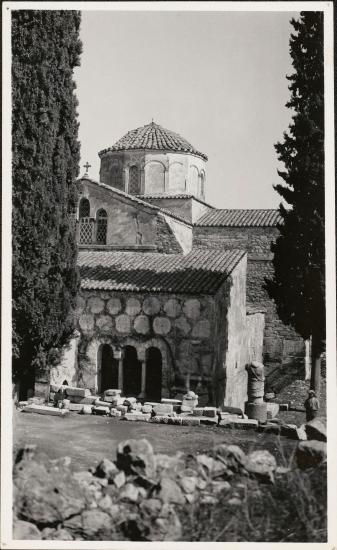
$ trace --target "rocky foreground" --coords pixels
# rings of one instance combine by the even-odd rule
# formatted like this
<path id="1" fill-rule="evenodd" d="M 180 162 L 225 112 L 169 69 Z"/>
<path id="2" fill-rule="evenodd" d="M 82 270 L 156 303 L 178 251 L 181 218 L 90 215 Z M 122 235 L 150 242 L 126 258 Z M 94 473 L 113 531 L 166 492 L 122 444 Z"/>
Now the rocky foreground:
<path id="1" fill-rule="evenodd" d="M 320 470 L 319 475 L 326 475 L 322 467 L 326 460 L 326 442 L 314 440 L 303 441 L 298 444 L 295 464 L 286 466 L 277 464 L 274 456 L 268 451 L 256 451 L 246 454 L 236 445 L 221 444 L 208 453 L 194 456 L 178 453 L 174 456 L 154 454 L 152 447 L 146 439 L 124 441 L 119 444 L 116 456 L 103 459 L 97 467 L 84 472 L 75 472 L 69 458 L 52 460 L 32 446 L 26 446 L 17 453 L 14 469 L 14 539 L 75 540 L 123 540 L 156 541 L 199 540 L 188 533 L 191 528 L 189 515 L 200 509 L 220 511 L 223 518 L 229 512 L 235 516 L 247 501 L 247 495 L 257 503 L 261 497 L 261 488 L 271 489 L 283 484 L 288 475 L 305 476 L 308 471 Z"/>

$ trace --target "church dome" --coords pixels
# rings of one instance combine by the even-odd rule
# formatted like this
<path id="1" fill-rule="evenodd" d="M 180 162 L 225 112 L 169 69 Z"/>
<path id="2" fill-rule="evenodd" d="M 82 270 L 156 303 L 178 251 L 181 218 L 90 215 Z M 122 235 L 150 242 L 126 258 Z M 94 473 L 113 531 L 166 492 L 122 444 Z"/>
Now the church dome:
<path id="1" fill-rule="evenodd" d="M 207 161 L 207 156 L 196 149 L 186 140 L 178 134 L 170 130 L 168 130 L 153 122 L 151 123 L 130 131 L 121 138 L 112 146 L 99 152 L 99 157 L 110 151 L 143 150 L 150 150 L 167 151 L 187 153 L 197 156 Z"/>

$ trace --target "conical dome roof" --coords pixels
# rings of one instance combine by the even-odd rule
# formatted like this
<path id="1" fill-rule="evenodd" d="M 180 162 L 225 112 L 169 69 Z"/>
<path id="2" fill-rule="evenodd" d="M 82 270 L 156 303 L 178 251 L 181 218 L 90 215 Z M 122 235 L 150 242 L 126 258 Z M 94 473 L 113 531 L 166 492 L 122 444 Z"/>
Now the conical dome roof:
<path id="1" fill-rule="evenodd" d="M 117 151 L 135 149 L 142 149 L 166 151 L 181 152 L 189 153 L 200 157 L 205 160 L 207 160 L 207 156 L 194 148 L 191 144 L 178 134 L 172 131 L 168 130 L 153 122 L 142 127 L 130 131 L 121 138 L 112 146 L 99 152 L 99 156 L 100 156 L 109 151 Z"/>

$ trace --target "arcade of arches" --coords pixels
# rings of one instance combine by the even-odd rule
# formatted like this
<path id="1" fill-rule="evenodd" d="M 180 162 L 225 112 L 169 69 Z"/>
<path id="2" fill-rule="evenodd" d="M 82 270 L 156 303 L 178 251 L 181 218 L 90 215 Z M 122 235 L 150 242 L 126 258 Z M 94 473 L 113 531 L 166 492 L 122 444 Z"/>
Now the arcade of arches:
<path id="1" fill-rule="evenodd" d="M 145 398 L 149 400 L 160 400 L 162 396 L 162 353 L 159 348 L 152 346 L 146 349 L 144 360 L 138 358 L 137 349 L 131 345 L 127 345 L 121 350 L 115 350 L 108 344 L 101 344 L 98 349 L 97 362 L 97 389 L 98 393 L 103 393 L 106 389 L 117 388 L 121 389 L 123 394 L 134 397 Z"/>

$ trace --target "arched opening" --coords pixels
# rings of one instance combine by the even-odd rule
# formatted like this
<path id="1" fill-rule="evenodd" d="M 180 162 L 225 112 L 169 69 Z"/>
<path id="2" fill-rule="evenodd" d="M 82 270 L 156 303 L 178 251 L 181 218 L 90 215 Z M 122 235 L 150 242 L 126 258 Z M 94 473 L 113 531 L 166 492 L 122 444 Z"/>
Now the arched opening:
<path id="1" fill-rule="evenodd" d="M 201 172 L 200 177 L 200 195 L 204 200 L 205 194 L 205 176 L 204 172 Z"/>
<path id="2" fill-rule="evenodd" d="M 140 194 L 140 186 L 139 175 L 139 171 L 137 166 L 132 166 L 129 171 L 129 193 L 132 194 Z"/>
<path id="3" fill-rule="evenodd" d="M 132 346 L 127 346 L 124 348 L 123 361 L 123 392 L 125 396 L 129 397 L 133 396 L 136 397 L 140 394 L 141 390 L 141 363 L 138 359 L 137 354 L 137 350 Z"/>
<path id="4" fill-rule="evenodd" d="M 147 351 L 146 364 L 146 382 L 145 386 L 146 390 L 146 398 L 150 401 L 160 401 L 162 396 L 162 356 L 161 352 L 158 348 L 154 347 L 150 347 Z"/>
<path id="5" fill-rule="evenodd" d="M 86 198 L 82 198 L 80 202 L 79 209 L 80 234 L 80 244 L 92 244 L 93 222 L 90 217 L 90 201 Z"/>
<path id="6" fill-rule="evenodd" d="M 98 353 L 99 365 L 98 373 L 99 377 L 98 382 L 98 392 L 101 393 L 108 389 L 113 389 L 118 388 L 118 361 L 114 359 L 112 347 L 108 344 L 104 344 L 100 346 Z"/>
<path id="7" fill-rule="evenodd" d="M 121 168 L 117 165 L 113 165 L 111 169 L 111 185 L 116 188 L 122 190 L 123 188 L 123 177 Z"/>
<path id="8" fill-rule="evenodd" d="M 96 234 L 96 240 L 97 244 L 106 244 L 107 230 L 107 213 L 104 209 L 100 209 L 97 213 L 96 218 L 97 227 Z"/>

